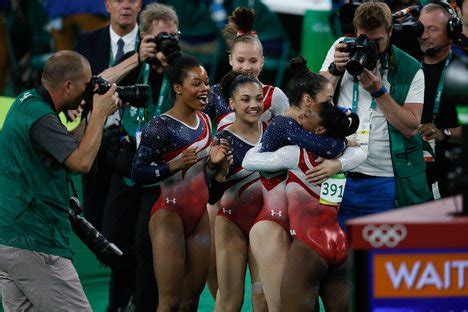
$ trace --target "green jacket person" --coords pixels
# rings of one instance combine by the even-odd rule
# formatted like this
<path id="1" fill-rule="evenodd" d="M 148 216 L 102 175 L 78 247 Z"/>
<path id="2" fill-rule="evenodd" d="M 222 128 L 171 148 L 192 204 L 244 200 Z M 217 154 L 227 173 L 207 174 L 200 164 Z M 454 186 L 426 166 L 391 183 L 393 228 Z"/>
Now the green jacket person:
<path id="1" fill-rule="evenodd" d="M 88 172 L 97 153 L 101 140 L 103 125 L 107 117 L 117 109 L 119 101 L 114 84 L 105 95 L 93 95 L 94 108 L 89 118 L 87 127 L 79 143 L 66 131 L 57 114 L 65 110 L 78 109 L 91 76 L 91 70 L 88 61 L 80 54 L 70 51 L 61 51 L 56 53 L 46 62 L 42 78 L 42 84 L 38 89 L 27 91 L 19 95 L 8 112 L 0 137 L 0 149 L 3 157 L 0 166 L 0 273 L 3 283 L 3 304 L 10 310 L 27 310 L 31 308 L 42 311 L 66 310 L 71 311 L 92 311 L 81 286 L 77 273 L 71 262 L 72 253 L 69 243 L 71 228 L 68 218 L 68 175 L 71 171 L 81 173 Z"/>

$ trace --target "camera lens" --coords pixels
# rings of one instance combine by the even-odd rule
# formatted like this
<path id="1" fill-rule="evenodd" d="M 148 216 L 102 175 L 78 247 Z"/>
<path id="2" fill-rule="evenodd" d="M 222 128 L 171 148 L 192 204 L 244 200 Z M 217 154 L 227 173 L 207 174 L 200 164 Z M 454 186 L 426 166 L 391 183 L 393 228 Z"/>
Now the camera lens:
<path id="1" fill-rule="evenodd" d="M 149 98 L 150 90 L 149 85 L 141 84 L 136 84 L 129 86 L 121 86 L 117 87 L 117 91 L 120 99 L 124 102 L 129 102 L 131 106 L 140 107 L 146 107 L 146 103 Z"/>
<path id="2" fill-rule="evenodd" d="M 361 75 L 364 70 L 366 62 L 367 62 L 367 56 L 365 52 L 363 51 L 359 51 L 355 53 L 354 53 L 348 62 L 346 66 L 346 69 L 350 75 L 355 76 Z"/>

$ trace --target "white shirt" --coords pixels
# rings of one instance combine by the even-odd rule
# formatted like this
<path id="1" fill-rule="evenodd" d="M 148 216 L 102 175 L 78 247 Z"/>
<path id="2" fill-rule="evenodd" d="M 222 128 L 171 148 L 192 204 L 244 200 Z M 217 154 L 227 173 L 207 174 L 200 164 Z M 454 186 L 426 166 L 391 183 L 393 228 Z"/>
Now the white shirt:
<path id="1" fill-rule="evenodd" d="M 117 41 L 122 38 L 124 42 L 124 54 L 129 52 L 135 50 L 135 43 L 137 38 L 138 32 L 138 24 L 131 32 L 122 37 L 121 37 L 113 30 L 111 26 L 109 26 L 110 37 L 111 41 L 111 52 L 113 56 L 114 61 L 117 53 L 118 48 Z M 119 125 L 121 117 L 120 116 L 120 110 L 118 110 L 108 117 L 104 126 L 106 128 L 112 125 Z M 113 66 L 113 64 L 110 65 Z"/>
<path id="2" fill-rule="evenodd" d="M 370 93 L 365 90 L 359 84 L 359 98 L 357 110 L 361 123 L 366 122 L 370 122 L 370 130 L 368 154 L 367 159 L 358 167 L 352 171 L 358 172 L 373 176 L 390 177 L 394 176 L 390 150 L 387 120 L 377 104 L 375 109 L 370 108 L 372 100 Z M 404 103 L 411 103 L 424 104 L 424 75 L 421 68 L 415 75 L 412 82 Z M 337 106 L 352 108 L 353 84 L 353 77 L 346 72 L 341 82 Z M 326 58 L 322 66 L 321 71 L 327 71 L 329 65 L 334 59 L 333 55 L 336 45 L 344 39 L 340 37 L 328 51 Z M 390 91 L 390 84 L 387 79 L 388 71 L 386 69 L 383 76 L 383 85 Z"/>
<path id="3" fill-rule="evenodd" d="M 113 57 L 114 61 L 117 53 L 118 47 L 117 42 L 119 39 L 123 39 L 124 43 L 124 54 L 129 52 L 135 50 L 135 44 L 138 33 L 138 25 L 134 27 L 134 28 L 131 32 L 122 37 L 121 37 L 113 30 L 111 26 L 109 26 L 110 37 L 111 41 L 111 50 Z"/>

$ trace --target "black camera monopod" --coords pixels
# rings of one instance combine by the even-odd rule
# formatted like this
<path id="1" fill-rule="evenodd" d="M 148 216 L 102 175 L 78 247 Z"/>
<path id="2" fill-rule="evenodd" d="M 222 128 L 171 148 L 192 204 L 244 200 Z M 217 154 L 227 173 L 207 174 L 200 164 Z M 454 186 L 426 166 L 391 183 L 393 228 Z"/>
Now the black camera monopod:
<path id="1" fill-rule="evenodd" d="M 69 201 L 69 205 L 71 209 L 69 212 L 69 219 L 73 230 L 80 239 L 97 257 L 99 261 L 106 265 L 110 265 L 116 262 L 116 257 L 122 256 L 123 252 L 114 244 L 110 242 L 97 230 L 94 227 L 91 223 L 84 218 L 80 216 L 82 209 L 79 200 L 75 197 L 71 197 Z"/>

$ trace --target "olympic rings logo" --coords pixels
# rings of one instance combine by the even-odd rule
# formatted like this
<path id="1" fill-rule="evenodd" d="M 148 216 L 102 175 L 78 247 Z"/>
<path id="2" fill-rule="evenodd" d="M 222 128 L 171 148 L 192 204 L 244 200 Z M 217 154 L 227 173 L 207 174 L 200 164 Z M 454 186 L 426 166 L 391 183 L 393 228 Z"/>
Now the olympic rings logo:
<path id="1" fill-rule="evenodd" d="M 372 247 L 378 248 L 384 246 L 391 248 L 395 247 L 402 241 L 406 238 L 407 234 L 407 230 L 405 226 L 401 224 L 397 224 L 393 226 L 387 224 L 383 224 L 378 226 L 370 224 L 364 227 L 362 231 L 362 235 L 365 241 L 369 242 Z"/>

